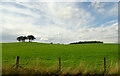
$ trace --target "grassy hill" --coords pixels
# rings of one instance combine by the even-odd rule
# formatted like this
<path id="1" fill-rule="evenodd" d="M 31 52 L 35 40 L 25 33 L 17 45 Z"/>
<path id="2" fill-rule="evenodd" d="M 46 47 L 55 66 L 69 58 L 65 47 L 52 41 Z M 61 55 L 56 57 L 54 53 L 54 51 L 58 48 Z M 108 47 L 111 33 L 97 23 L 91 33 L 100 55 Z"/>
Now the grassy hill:
<path id="1" fill-rule="evenodd" d="M 103 69 L 103 60 L 104 56 L 106 58 L 107 70 L 109 74 L 115 74 L 117 73 L 118 61 L 118 44 L 103 43 L 89 44 L 71 44 L 66 45 L 62 44 L 57 44 L 39 43 L 2 43 L 2 57 L 3 73 L 9 73 L 5 71 L 10 67 L 14 64 L 15 64 L 15 58 L 16 56 L 20 56 L 20 66 L 27 68 L 31 68 L 43 71 L 47 70 L 48 71 L 56 71 L 54 70 L 58 69 L 58 58 L 60 57 L 62 61 L 62 69 L 63 73 L 76 73 L 81 70 L 82 70 L 82 73 L 88 73 L 86 72 L 94 73 L 94 72 L 98 74 L 102 73 Z"/>

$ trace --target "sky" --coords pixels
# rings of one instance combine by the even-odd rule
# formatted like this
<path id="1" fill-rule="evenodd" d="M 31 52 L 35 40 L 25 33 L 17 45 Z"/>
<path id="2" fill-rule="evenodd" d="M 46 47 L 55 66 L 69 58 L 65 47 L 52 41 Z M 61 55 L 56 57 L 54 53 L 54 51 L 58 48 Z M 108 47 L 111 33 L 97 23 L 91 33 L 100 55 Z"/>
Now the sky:
<path id="1" fill-rule="evenodd" d="M 34 35 L 36 38 L 37 39 L 33 41 L 35 42 L 50 43 L 50 42 L 57 43 L 68 43 L 80 41 L 87 41 L 91 40 L 102 41 L 106 43 L 117 43 L 118 41 L 118 3 L 116 2 L 1 2 L 0 5 L 0 23 L 2 30 L 0 31 L 0 35 L 2 35 L 2 38 L 0 42 L 17 42 L 16 38 L 20 36 Z"/>

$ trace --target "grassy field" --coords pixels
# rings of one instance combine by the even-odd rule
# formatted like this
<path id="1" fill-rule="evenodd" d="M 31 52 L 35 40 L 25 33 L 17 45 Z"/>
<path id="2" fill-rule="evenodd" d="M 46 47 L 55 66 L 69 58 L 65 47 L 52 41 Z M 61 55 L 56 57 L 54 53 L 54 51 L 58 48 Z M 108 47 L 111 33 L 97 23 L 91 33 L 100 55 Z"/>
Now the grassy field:
<path id="1" fill-rule="evenodd" d="M 8 68 L 15 64 L 15 60 L 16 56 L 20 56 L 20 66 L 21 66 L 30 70 L 31 69 L 35 71 L 29 72 L 30 73 L 34 74 L 43 72 L 54 72 L 58 70 L 58 60 L 59 56 L 61 58 L 62 66 L 62 73 L 65 74 L 69 73 L 74 74 L 80 73 L 85 74 L 102 74 L 104 66 L 103 65 L 103 60 L 104 56 L 106 58 L 107 72 L 109 74 L 117 74 L 118 66 L 118 44 L 111 44 L 106 43 L 102 44 L 103 43 L 89 44 L 74 44 L 68 45 L 60 44 L 56 44 L 38 43 L 2 43 L 2 64 L 3 74 L 8 74 L 13 72 L 9 71 L 8 72 Z M 24 70 L 19 69 L 21 70 L 20 74 L 27 74 L 28 72 L 22 71 Z"/>

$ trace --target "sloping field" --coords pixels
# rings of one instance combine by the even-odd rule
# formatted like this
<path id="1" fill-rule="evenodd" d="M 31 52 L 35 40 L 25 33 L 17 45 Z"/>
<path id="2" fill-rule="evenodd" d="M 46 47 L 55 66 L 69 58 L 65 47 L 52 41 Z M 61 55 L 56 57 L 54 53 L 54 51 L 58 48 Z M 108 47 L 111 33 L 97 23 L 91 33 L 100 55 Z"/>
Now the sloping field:
<path id="1" fill-rule="evenodd" d="M 37 70 L 37 74 L 38 73 L 42 71 L 43 72 L 55 72 L 58 68 L 58 60 L 59 56 L 61 59 L 61 63 L 62 67 L 61 66 L 62 73 L 70 73 L 75 74 L 79 72 L 83 73 L 81 74 L 86 74 L 88 73 L 93 74 L 93 73 L 97 74 L 101 74 L 103 72 L 104 68 L 104 57 L 106 58 L 107 72 L 109 74 L 117 74 L 118 66 L 118 44 L 97 43 L 95 44 L 74 44 L 68 45 L 60 44 L 56 44 L 38 43 L 30 43 L 26 42 L 28 43 L 2 43 L 2 58 L 3 74 L 7 74 L 12 73 L 8 71 L 8 68 L 15 64 L 15 59 L 17 55 L 18 57 L 19 55 L 20 59 L 19 65 L 25 68 L 31 69 L 35 71 Z M 20 72 L 18 73 L 22 73 L 24 72 Z M 32 73 L 34 74 L 36 73 L 36 72 Z M 29 72 L 31 73 L 33 72 Z"/>

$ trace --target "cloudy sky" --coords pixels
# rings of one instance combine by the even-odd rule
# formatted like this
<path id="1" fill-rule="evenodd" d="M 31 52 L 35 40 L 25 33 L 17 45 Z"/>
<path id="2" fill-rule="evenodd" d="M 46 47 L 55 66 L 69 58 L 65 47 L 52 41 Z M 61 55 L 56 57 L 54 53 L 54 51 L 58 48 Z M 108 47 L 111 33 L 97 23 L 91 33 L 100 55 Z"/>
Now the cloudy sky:
<path id="1" fill-rule="evenodd" d="M 0 34 L 2 34 L 2 42 L 17 42 L 16 38 L 19 36 L 24 35 L 22 36 L 33 35 L 37 38 L 35 41 L 40 42 L 45 42 L 64 43 L 68 43 L 76 41 L 93 40 L 98 40 L 103 41 L 107 43 L 116 43 L 118 40 L 118 3 L 116 2 L 101 2 L 103 3 L 97 2 L 7 2 L 2 3 L 1 1 L 0 6 L 0 26 L 1 24 L 0 28 L 2 28 L 2 31 L 0 31 Z"/>

